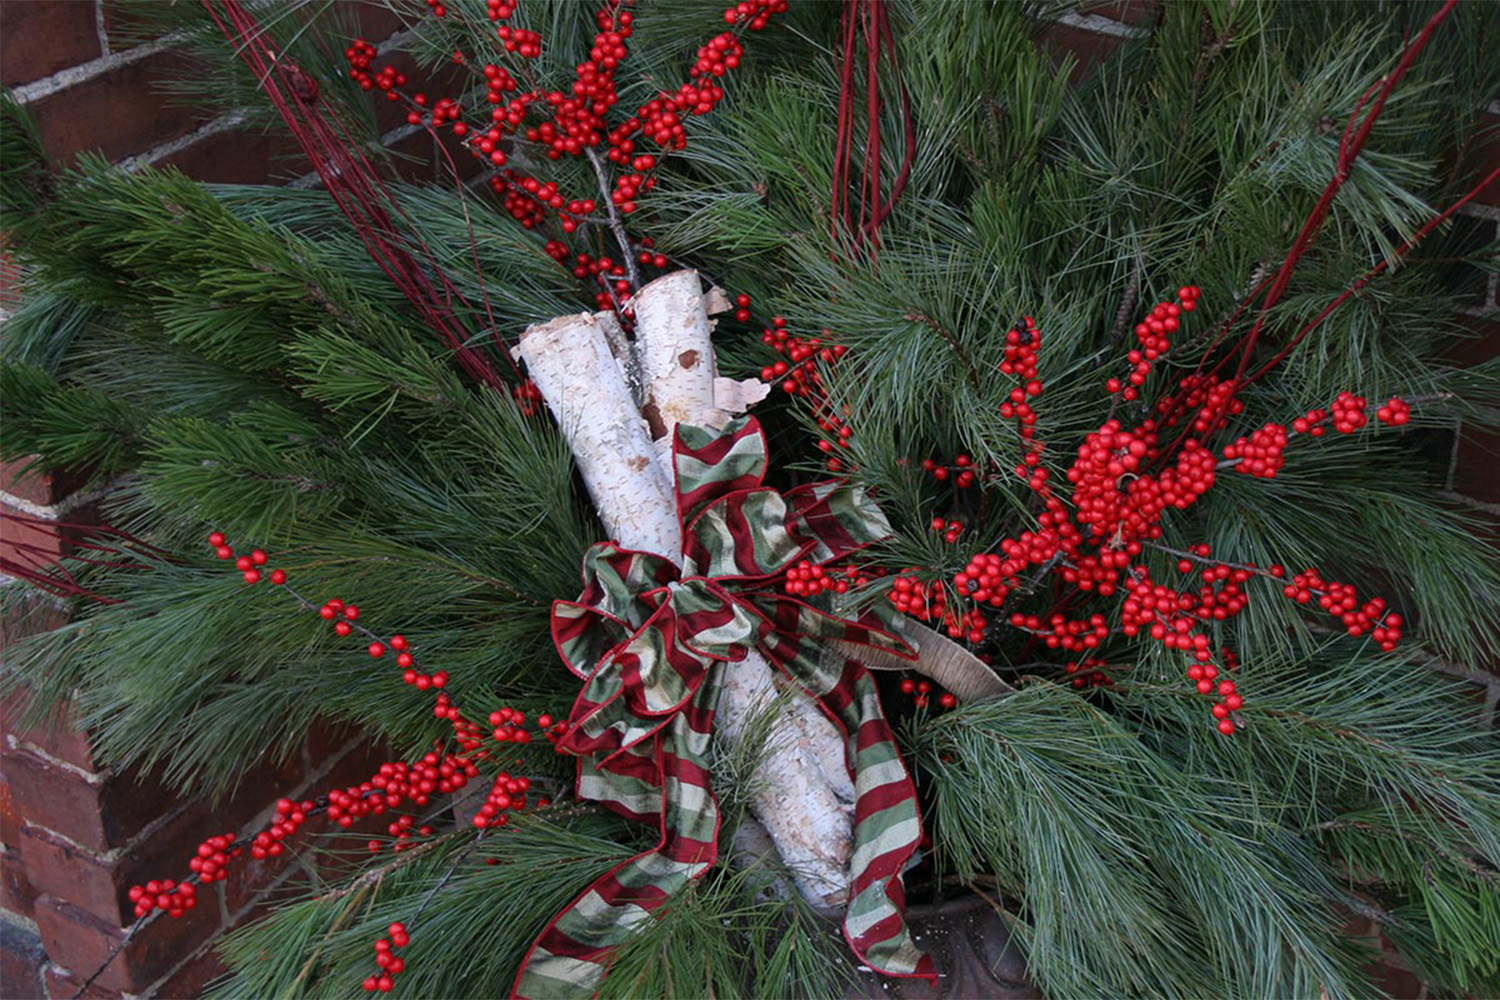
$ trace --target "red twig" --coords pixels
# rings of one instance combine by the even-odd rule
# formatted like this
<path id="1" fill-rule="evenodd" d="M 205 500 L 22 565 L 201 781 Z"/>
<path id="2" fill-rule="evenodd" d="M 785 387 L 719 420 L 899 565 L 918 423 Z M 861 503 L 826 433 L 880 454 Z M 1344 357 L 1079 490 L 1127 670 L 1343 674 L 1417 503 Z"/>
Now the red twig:
<path id="1" fill-rule="evenodd" d="M 1371 279 L 1386 271 L 1393 261 L 1399 261 L 1418 242 L 1500 177 L 1500 166 L 1497 166 L 1469 192 L 1427 223 L 1397 249 L 1390 257 L 1383 259 L 1328 305 L 1293 337 L 1276 355 L 1251 375 L 1247 381 L 1253 381 L 1286 358 L 1297 345 L 1341 305 L 1365 287 Z"/>
<path id="2" fill-rule="evenodd" d="M 1424 49 L 1433 33 L 1457 5 L 1458 0 L 1447 0 L 1407 47 L 1391 73 L 1365 93 L 1350 118 L 1340 142 L 1336 170 L 1277 272 L 1263 300 L 1260 313 L 1242 345 L 1239 360 L 1233 378 L 1239 381 L 1248 366 L 1250 357 L 1270 312 L 1285 292 L 1296 266 L 1319 232 L 1335 197 L 1346 181 L 1390 94 Z M 1380 87 L 1372 102 L 1369 95 L 1376 86 Z M 1368 112 L 1360 118 L 1368 103 Z"/>
<path id="3" fill-rule="evenodd" d="M 843 235 L 852 238 L 855 249 L 876 249 L 878 227 L 888 218 L 908 182 L 916 152 L 916 135 L 909 92 L 900 74 L 897 49 L 883 0 L 845 0 L 841 21 L 840 97 L 831 192 L 831 232 L 836 241 Z M 899 91 L 904 135 L 902 163 L 888 197 L 881 198 L 881 134 L 880 60 L 885 57 Z M 855 52 L 862 33 L 865 47 L 865 89 L 866 139 L 858 223 L 852 223 L 849 202 L 850 166 L 854 141 L 855 71 Z"/>
<path id="4" fill-rule="evenodd" d="M 221 0 L 222 15 L 212 0 L 203 1 L 219 29 L 237 44 L 238 51 L 314 167 L 330 195 L 354 227 L 374 261 L 386 273 L 472 377 L 500 391 L 506 383 L 488 356 L 469 345 L 469 334 L 455 310 L 469 305 L 441 268 L 373 167 L 330 108 L 319 102 L 317 83 L 278 55 L 269 45 L 264 33 L 239 0 Z M 484 309 L 492 330 L 495 326 L 486 295 Z M 516 363 L 505 353 L 518 380 L 521 376 Z"/>

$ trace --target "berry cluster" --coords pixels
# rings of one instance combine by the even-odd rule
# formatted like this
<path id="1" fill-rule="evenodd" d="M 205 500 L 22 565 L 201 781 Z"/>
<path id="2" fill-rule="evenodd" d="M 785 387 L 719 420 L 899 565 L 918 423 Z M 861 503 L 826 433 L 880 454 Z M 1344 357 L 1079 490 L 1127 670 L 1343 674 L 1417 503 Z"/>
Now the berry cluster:
<path id="1" fill-rule="evenodd" d="M 761 341 L 785 358 L 763 368 L 760 376 L 767 382 L 781 380 L 781 389 L 789 394 L 820 403 L 825 394 L 818 365 L 831 366 L 845 355 L 847 347 L 829 342 L 831 331 L 824 329 L 819 337 L 801 338 L 789 333 L 784 316 L 773 316 L 770 327 L 763 331 Z M 748 320 L 750 300 L 748 295 L 742 294 L 736 297 L 737 316 L 743 311 Z M 841 434 L 842 439 L 847 439 L 850 434 Z M 840 426 L 835 419 L 833 425 Z"/>
<path id="2" fill-rule="evenodd" d="M 197 903 L 196 888 L 192 883 L 179 883 L 169 880 L 151 880 L 142 885 L 132 885 L 128 891 L 128 898 L 134 905 L 134 915 L 139 919 L 158 909 L 175 918 L 181 917 L 186 911 L 195 907 Z"/>
<path id="3" fill-rule="evenodd" d="M 1385 651 L 1393 650 L 1402 637 L 1401 627 L 1404 621 L 1399 614 L 1387 613 L 1384 598 L 1374 598 L 1360 605 L 1354 586 L 1324 580 L 1315 569 L 1309 568 L 1296 575 L 1282 588 L 1285 596 L 1303 604 L 1309 603 L 1316 596 L 1318 606 L 1340 620 L 1349 635 L 1356 637 L 1370 631 L 1373 640 Z"/>
<path id="4" fill-rule="evenodd" d="M 1365 426 L 1368 422 L 1365 412 L 1368 404 L 1364 398 L 1345 391 L 1338 395 L 1331 407 L 1331 415 L 1335 431 L 1344 434 L 1349 434 Z"/>
<path id="5" fill-rule="evenodd" d="M 1233 379 L 1220 381 L 1211 375 L 1192 374 L 1181 380 L 1176 396 L 1163 398 L 1156 407 L 1162 427 L 1176 427 L 1181 412 L 1193 411 L 1192 433 L 1202 436 L 1221 429 L 1227 424 L 1228 418 L 1244 412 L 1244 402 L 1235 396 L 1240 383 Z"/>
<path id="6" fill-rule="evenodd" d="M 1110 630 L 1103 614 L 1093 614 L 1086 619 L 1070 620 L 1060 613 L 1051 614 L 1045 621 L 1039 616 L 1018 613 L 1013 614 L 1009 620 L 1012 627 L 1040 637 L 1047 648 L 1074 651 L 1096 649 L 1109 634 Z"/>
<path id="7" fill-rule="evenodd" d="M 1079 661 L 1069 661 L 1065 666 L 1064 671 L 1070 678 L 1071 685 L 1075 688 L 1099 687 L 1113 685 L 1113 680 L 1105 670 L 1108 665 L 1104 660 L 1096 657 L 1087 657 Z"/>
<path id="8" fill-rule="evenodd" d="M 1256 576 L 1282 581 L 1282 570 L 1214 561 L 1205 545 L 1178 554 L 1178 569 L 1186 574 L 1203 562 L 1197 588 L 1184 593 L 1154 582 L 1139 560 L 1146 546 L 1160 549 L 1166 511 L 1188 509 L 1216 484 L 1217 469 L 1228 465 L 1247 475 L 1271 478 L 1283 467 L 1286 443 L 1293 435 L 1321 436 L 1327 427 L 1350 434 L 1368 424 L 1366 399 L 1342 392 L 1327 409 L 1313 409 L 1287 427 L 1272 422 L 1225 447 L 1221 459 L 1204 439 L 1245 409 L 1235 394 L 1241 383 L 1196 373 L 1183 379 L 1175 396 L 1158 403 L 1151 417 L 1133 428 L 1113 417 L 1085 437 L 1067 471 L 1070 496 L 1058 496 L 1041 461 L 1045 446 L 1036 438 L 1034 400 L 1044 392 L 1037 362 L 1043 337 L 1030 317 L 1008 329 L 1000 371 L 1018 381 L 1000 408 L 1000 417 L 1016 420 L 1025 451 L 1015 471 L 1043 503 L 1035 527 L 972 556 L 949 591 L 912 566 L 894 578 L 887 597 L 897 610 L 921 620 L 943 622 L 950 636 L 978 644 L 986 638 L 985 612 L 1002 607 L 1020 592 L 1031 593 L 1044 574 L 1056 570 L 1072 590 L 1054 593 L 1053 607 L 1043 614 L 1012 612 L 1008 622 L 1047 648 L 1081 652 L 1100 649 L 1115 628 L 1123 636 L 1148 638 L 1190 657 L 1186 675 L 1200 693 L 1216 697 L 1212 712 L 1219 730 L 1230 734 L 1237 726 L 1231 715 L 1244 704 L 1235 682 L 1223 675 L 1238 665 L 1231 649 L 1214 650 L 1200 623 L 1230 620 L 1247 606 L 1246 582 Z M 1368 634 L 1387 650 L 1400 639 L 1401 617 L 1386 614 L 1382 600 L 1359 603 L 1348 586 L 1325 583 L 1310 569 L 1288 593 L 1307 603 L 1314 598 L 1354 635 Z M 1124 381 L 1110 380 L 1109 390 L 1131 400 L 1201 297 L 1195 285 L 1182 287 L 1175 302 L 1159 302 L 1135 329 L 1141 347 L 1129 353 L 1133 373 Z M 1125 591 L 1116 626 L 1105 613 L 1067 614 L 1067 609 L 1088 594 L 1110 595 Z M 939 481 L 975 472 L 969 456 L 960 456 L 951 467 L 928 459 L 920 467 Z M 1109 683 L 1087 658 L 1067 671 L 1078 686 Z M 1409 421 L 1409 405 L 1394 398 L 1377 410 L 1376 417 L 1391 425 Z M 935 517 L 931 526 L 951 542 L 958 541 L 957 522 Z M 1164 444 L 1162 430 L 1190 422 L 1176 440 Z M 1030 584 L 1022 578 L 1036 568 Z"/>
<path id="9" fill-rule="evenodd" d="M 1247 437 L 1241 437 L 1223 450 L 1223 459 L 1234 463 L 1235 470 L 1240 473 L 1260 478 L 1274 478 L 1285 463 L 1283 453 L 1288 441 L 1288 432 L 1283 425 L 1268 423 Z"/>
<path id="10" fill-rule="evenodd" d="M 957 488 L 968 488 L 976 482 L 976 474 L 971 456 L 964 454 L 960 454 L 954 458 L 952 466 L 941 464 L 931 459 L 925 459 L 919 464 L 922 470 L 932 475 L 935 480 L 942 482 L 951 479 Z"/>
<path id="11" fill-rule="evenodd" d="M 521 384 L 514 387 L 511 391 L 518 408 L 524 416 L 533 416 L 537 413 L 544 398 L 539 388 L 531 379 L 527 378 Z"/>
<path id="12" fill-rule="evenodd" d="M 724 20 L 731 24 L 742 25 L 753 31 L 759 31 L 765 27 L 771 15 L 785 12 L 788 8 L 788 0 L 742 0 L 724 12 Z"/>
<path id="13" fill-rule="evenodd" d="M 356 81 L 363 90 L 378 89 L 386 93 L 388 100 L 397 101 L 401 98 L 397 88 L 406 86 L 408 79 L 406 75 L 397 71 L 392 65 L 386 65 L 373 74 L 368 71 L 377 54 L 376 46 L 363 39 L 356 39 L 344 54 L 350 66 L 350 77 Z"/>
<path id="14" fill-rule="evenodd" d="M 410 941 L 409 933 L 402 922 L 393 922 L 388 929 L 389 937 L 383 937 L 375 942 L 376 963 L 380 971 L 364 980 L 362 984 L 363 989 L 368 992 L 390 992 L 394 986 L 394 977 L 404 971 L 406 960 L 392 953 L 394 948 L 404 948 Z"/>
<path id="15" fill-rule="evenodd" d="M 525 777 L 514 777 L 503 771 L 494 780 L 487 798 L 473 818 L 472 825 L 479 829 L 503 826 L 509 821 L 504 813 L 508 810 L 523 810 L 527 804 L 526 794 L 530 787 L 530 780 Z"/>
<path id="16" fill-rule="evenodd" d="M 919 681 L 909 678 L 903 678 L 898 686 L 902 693 L 912 698 L 914 706 L 919 709 L 926 709 L 929 705 L 933 687 L 932 683 L 926 680 Z M 957 697 L 950 692 L 944 692 L 938 697 L 938 705 L 945 710 L 950 710 L 956 707 L 958 703 Z"/>
<path id="17" fill-rule="evenodd" d="M 345 51 L 351 75 L 365 89 L 381 89 L 390 100 L 407 100 L 409 124 L 450 129 L 471 154 L 504 169 L 510 158 L 507 143 L 533 142 L 550 161 L 587 155 L 604 146 L 608 161 L 622 169 L 610 183 L 601 176 L 599 199 L 608 198 L 611 222 L 615 211 L 627 216 L 637 210 L 639 197 L 657 185 L 658 156 L 637 146 L 649 141 L 664 149 L 681 150 L 688 144 L 684 119 L 710 113 L 725 98 L 722 79 L 739 65 L 744 53 L 741 32 L 764 30 L 772 16 L 787 11 L 787 0 L 745 0 L 723 12 L 731 30 L 720 32 L 699 48 L 684 83 L 674 91 L 662 91 L 638 107 L 634 115 L 611 125 L 609 118 L 618 101 L 616 76 L 628 58 L 628 42 L 634 29 L 633 0 L 607 0 L 595 13 L 596 31 L 585 59 L 576 64 L 573 81 L 566 89 L 552 90 L 535 85 L 523 90 L 516 77 L 533 78 L 524 65 L 505 66 L 499 60 L 483 64 L 488 120 L 466 120 L 458 101 L 446 96 L 433 103 L 423 94 L 405 96 L 406 77 L 390 66 L 371 74 L 376 48 L 360 38 Z M 527 229 L 541 228 L 554 219 L 562 233 L 572 233 L 596 211 L 596 199 L 566 195 L 557 184 L 510 170 L 491 176 L 490 187 L 503 202 L 505 212 Z M 487 0 L 487 15 L 504 52 L 528 61 L 541 55 L 541 33 L 511 23 L 518 6 L 515 0 Z M 441 18 L 448 12 L 439 0 L 427 0 L 431 13 Z M 628 284 L 614 291 L 623 302 L 631 290 Z M 455 51 L 453 62 L 467 64 L 463 52 Z M 620 303 L 602 302 L 603 309 Z"/>
<path id="18" fill-rule="evenodd" d="M 1315 438 L 1323 437 L 1329 427 L 1342 434 L 1354 433 L 1368 425 L 1368 401 L 1345 390 L 1340 393 L 1328 409 L 1314 408 L 1292 421 L 1290 430 L 1282 424 L 1268 423 L 1247 437 L 1240 437 L 1224 449 L 1221 465 L 1234 467 L 1240 473 L 1261 478 L 1274 478 L 1285 465 L 1284 452 L 1291 438 L 1300 435 Z M 1410 406 L 1400 399 L 1394 397 L 1377 411 L 1377 419 L 1392 426 L 1409 421 Z"/>
<path id="19" fill-rule="evenodd" d="M 946 520 L 940 516 L 935 516 L 931 522 L 930 527 L 933 532 L 942 535 L 946 543 L 951 544 L 957 543 L 963 530 L 963 524 L 956 520 Z"/>
<path id="20" fill-rule="evenodd" d="M 836 570 L 816 564 L 809 560 L 802 560 L 787 570 L 782 589 L 786 594 L 801 597 L 815 597 L 827 590 L 840 594 L 847 593 L 850 588 L 850 581 L 839 576 Z"/>
<path id="21" fill-rule="evenodd" d="M 262 579 L 262 568 L 268 560 L 266 553 L 259 549 L 252 550 L 251 554 L 235 557 L 232 548 L 225 544 L 225 538 L 222 533 L 214 532 L 209 537 L 210 544 L 215 547 L 217 557 L 222 560 L 234 558 L 236 567 L 241 572 L 246 583 L 254 584 Z M 286 576 L 284 571 L 277 569 L 270 572 L 270 582 L 276 585 L 285 584 Z"/>
<path id="22" fill-rule="evenodd" d="M 524 712 L 510 707 L 504 707 L 490 714 L 489 723 L 493 727 L 492 735 L 497 742 L 504 743 L 510 742 L 523 744 L 531 742 L 531 732 L 525 728 L 526 719 Z M 547 728 L 547 724 L 543 724 L 543 729 Z M 550 721 L 550 716 L 543 717 Z"/>
<path id="23" fill-rule="evenodd" d="M 1195 286 L 1184 286 L 1178 290 L 1176 302 L 1161 302 L 1154 306 L 1146 318 L 1133 329 L 1140 347 L 1127 353 L 1127 358 L 1133 369 L 1123 382 L 1117 378 L 1111 378 L 1105 383 L 1109 393 L 1119 393 L 1124 400 L 1134 400 L 1157 360 L 1170 349 L 1170 336 L 1179 329 L 1181 314 L 1195 310 L 1201 291 Z"/>
<path id="24" fill-rule="evenodd" d="M 1220 669 L 1212 663 L 1213 655 L 1208 635 L 1195 631 L 1196 624 L 1190 613 L 1200 607 L 1198 595 L 1180 595 L 1174 588 L 1154 583 L 1144 567 L 1136 567 L 1127 587 L 1128 595 L 1122 606 L 1121 631 L 1127 636 L 1144 634 L 1161 643 L 1166 649 L 1188 652 L 1194 662 L 1187 668 L 1186 675 L 1201 695 L 1218 694 L 1223 700 L 1216 704 L 1214 714 L 1218 719 L 1217 728 L 1227 735 L 1234 731 L 1235 723 L 1227 716 L 1243 704 L 1233 680 L 1219 679 Z"/>
<path id="25" fill-rule="evenodd" d="M 410 815 L 403 815 L 387 826 L 387 833 L 395 841 L 391 848 L 394 853 L 417 846 L 410 841 L 414 836 L 429 837 L 435 832 L 433 827 L 429 825 L 416 826 L 416 820 Z M 379 852 L 383 846 L 380 841 L 371 839 L 366 845 L 371 854 Z"/>
<path id="26" fill-rule="evenodd" d="M 1377 409 L 1377 419 L 1383 424 L 1390 426 L 1403 426 L 1409 422 L 1411 411 L 1409 404 L 1396 397 L 1392 397 L 1382 406 Z"/>
<path id="27" fill-rule="evenodd" d="M 903 572 L 895 578 L 888 593 L 888 599 L 897 610 L 916 619 L 924 621 L 935 619 L 941 621 L 946 618 L 946 597 L 943 586 L 936 582 L 925 582 L 914 575 L 917 570 L 913 567 Z"/>
<path id="28" fill-rule="evenodd" d="M 434 796 L 456 793 L 479 775 L 479 763 L 492 755 L 484 743 L 489 737 L 506 746 L 531 742 L 524 713 L 509 706 L 491 714 L 492 733 L 466 718 L 445 692 L 435 690 L 434 717 L 448 721 L 462 753 L 443 752 L 438 747 L 412 762 L 385 762 L 368 780 L 306 800 L 279 799 L 272 820 L 266 828 L 241 841 L 229 832 L 202 842 L 188 865 L 192 874 L 185 881 L 153 880 L 128 891 L 138 919 L 160 910 L 177 918 L 196 905 L 196 884 L 209 884 L 226 878 L 228 864 L 248 851 L 252 858 L 263 859 L 284 854 L 284 842 L 314 817 L 324 816 L 341 828 L 349 829 L 362 819 L 407 807 L 428 808 Z M 446 672 L 420 673 L 407 640 L 399 633 L 384 641 L 361 624 L 361 610 L 355 605 L 336 598 L 315 606 L 286 584 L 285 571 L 273 570 L 270 577 L 306 609 L 333 623 L 335 633 L 344 637 L 357 630 L 369 641 L 366 652 L 377 660 L 393 650 L 406 682 L 423 689 L 439 689 L 447 684 Z M 506 818 L 498 812 L 525 808 L 530 781 L 502 772 L 495 780 L 476 825 L 484 828 L 504 826 Z M 391 954 L 391 947 L 404 947 L 409 938 L 404 925 L 392 924 L 390 939 L 376 943 L 377 963 L 382 971 L 364 981 L 366 991 L 389 991 L 405 963 Z M 415 837 L 431 837 L 435 830 L 408 813 L 394 817 L 386 828 L 393 852 L 411 848 Z M 258 548 L 236 564 L 248 584 L 258 583 L 269 558 Z M 537 719 L 539 730 L 553 743 L 566 732 L 566 725 L 544 714 Z M 220 560 L 235 558 L 222 533 L 215 531 L 208 538 Z M 372 853 L 383 849 L 382 841 L 373 839 L 366 845 Z"/>
<path id="29" fill-rule="evenodd" d="M 365 816 L 399 808 L 406 800 L 418 807 L 427 807 L 433 794 L 450 794 L 463 788 L 478 772 L 477 765 L 468 757 L 430 751 L 415 763 L 393 762 L 382 764 L 376 774 L 358 785 L 328 792 L 327 816 L 345 830 Z"/>

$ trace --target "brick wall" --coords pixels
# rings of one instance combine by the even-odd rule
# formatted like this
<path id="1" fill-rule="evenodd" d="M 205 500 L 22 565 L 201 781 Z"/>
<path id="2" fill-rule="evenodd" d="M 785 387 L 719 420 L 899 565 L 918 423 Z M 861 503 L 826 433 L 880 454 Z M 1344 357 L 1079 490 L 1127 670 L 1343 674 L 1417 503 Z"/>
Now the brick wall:
<path id="1" fill-rule="evenodd" d="M 88 737 L 67 726 L 25 729 L 7 703 L 0 706 L 0 997 L 71 997 L 122 941 L 133 916 L 126 893 L 130 885 L 181 871 L 185 852 L 211 834 L 264 828 L 263 810 L 278 797 L 363 781 L 381 762 L 362 740 L 318 730 L 290 762 L 249 773 L 228 803 L 177 795 L 147 775 L 103 768 L 92 757 Z M 133 43 L 108 0 L 0 0 L 0 80 L 35 114 L 49 159 L 59 169 L 81 152 L 96 151 L 129 168 L 145 165 L 174 166 L 200 181 L 253 183 L 302 179 L 307 169 L 290 141 L 248 132 L 234 116 L 212 116 L 167 102 L 158 87 L 182 65 L 170 39 Z M 90 991 L 91 996 L 194 996 L 221 969 L 211 951 L 220 933 L 264 907 L 271 895 L 308 884 L 312 862 L 291 852 L 274 861 L 250 862 L 204 893 L 190 920 L 155 920 L 127 943 Z M 65 474 L 22 475 L 14 464 L 0 466 L 0 507 L 36 518 L 88 522 L 90 501 Z M 0 659 L 15 638 L 59 625 L 65 614 L 49 597 L 33 596 L 26 610 L 0 623 Z M 0 521 L 0 545 L 14 555 L 18 544 L 60 544 L 8 521 Z M 16 274 L 0 255 L 0 321 L 14 303 Z M 385 38 L 396 28 L 395 18 L 370 12 L 366 37 Z M 406 131 L 392 130 L 391 141 L 407 139 Z M 22 586 L 2 575 L 0 585 Z"/>
<path id="2" fill-rule="evenodd" d="M 0 704 L 0 995 L 11 998 L 71 997 L 122 940 L 131 912 L 124 892 L 134 881 L 179 870 L 182 851 L 210 834 L 259 827 L 257 813 L 278 795 L 362 780 L 378 762 L 358 740 L 325 731 L 311 733 L 300 755 L 283 766 L 255 771 L 227 804 L 176 796 L 148 776 L 97 767 L 86 736 L 68 728 L 26 729 Z M 0 0 L 0 80 L 37 114 L 46 150 L 59 167 L 81 151 L 96 150 L 125 165 L 171 165 L 202 181 L 254 183 L 306 177 L 285 141 L 252 134 L 231 116 L 214 117 L 166 103 L 155 86 L 171 76 L 178 59 L 170 39 L 133 44 L 118 26 L 109 0 Z M 267 905 L 269 894 L 307 884 L 308 863 L 290 853 L 279 860 L 246 864 L 240 875 L 207 891 L 190 921 L 157 920 L 130 941 L 91 991 L 92 995 L 194 996 L 219 969 L 211 950 L 219 934 Z M 1153 0 L 1104 0 L 1083 5 L 1047 26 L 1048 45 L 1079 58 L 1079 75 L 1149 28 L 1156 10 Z M 1449 488 L 1454 504 L 1500 514 L 1500 438 L 1466 429 L 1453 443 Z M 0 505 L 46 519 L 78 518 L 82 499 L 65 475 L 21 478 L 14 467 L 0 467 Z M 1500 279 L 1491 278 L 1483 299 L 1456 305 L 1477 333 L 1462 358 L 1474 363 L 1494 356 L 1500 344 Z M 28 616 L 0 623 L 0 652 L 16 636 L 55 626 L 64 619 L 59 607 L 38 596 Z M 1471 226 L 1500 227 L 1499 185 L 1464 211 Z M 426 139 L 392 117 L 385 139 L 405 153 L 420 152 Z M 1395 957 L 1383 967 L 1388 986 L 1397 996 L 1417 996 L 1415 981 Z M 365 36 L 387 38 L 395 23 L 371 19 Z M 0 316 L 13 289 L 0 257 Z M 1500 685 L 1490 685 L 1489 704 L 1495 705 Z M 1499 105 L 1490 108 L 1491 124 L 1500 123 Z M 1483 155 L 1500 156 L 1499 139 Z M 0 535 L 0 547 L 18 541 Z M 1352 930 L 1373 936 L 1366 924 Z"/>

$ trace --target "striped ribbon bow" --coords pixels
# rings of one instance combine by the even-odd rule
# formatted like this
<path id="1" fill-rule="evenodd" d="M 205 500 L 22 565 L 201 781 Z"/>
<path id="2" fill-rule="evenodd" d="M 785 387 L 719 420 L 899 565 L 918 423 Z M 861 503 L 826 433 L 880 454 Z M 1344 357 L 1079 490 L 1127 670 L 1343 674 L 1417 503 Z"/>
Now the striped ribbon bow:
<path id="1" fill-rule="evenodd" d="M 679 424 L 673 449 L 677 501 L 684 537 L 682 567 L 660 555 L 598 543 L 584 556 L 584 592 L 578 600 L 554 602 L 552 633 L 563 662 L 585 683 L 558 749 L 579 755 L 577 793 L 624 816 L 659 827 L 660 843 L 601 877 L 549 924 L 526 955 L 512 992 L 520 998 L 590 997 L 606 973 L 611 951 L 716 861 L 719 818 L 706 761 L 722 674 L 754 649 L 814 697 L 843 731 L 856 794 L 851 896 L 844 922 L 845 936 L 861 962 L 888 975 L 934 976 L 932 961 L 915 947 L 905 926 L 902 869 L 922 837 L 917 799 L 883 715 L 873 680 L 859 661 L 834 651 L 833 639 L 912 656 L 904 642 L 873 624 L 829 614 L 778 592 L 787 570 L 803 558 L 819 563 L 845 556 L 889 535 L 889 525 L 872 499 L 851 484 L 829 481 L 798 487 L 783 494 L 761 486 L 767 466 L 766 441 L 757 420 L 741 416 L 718 432 Z"/>

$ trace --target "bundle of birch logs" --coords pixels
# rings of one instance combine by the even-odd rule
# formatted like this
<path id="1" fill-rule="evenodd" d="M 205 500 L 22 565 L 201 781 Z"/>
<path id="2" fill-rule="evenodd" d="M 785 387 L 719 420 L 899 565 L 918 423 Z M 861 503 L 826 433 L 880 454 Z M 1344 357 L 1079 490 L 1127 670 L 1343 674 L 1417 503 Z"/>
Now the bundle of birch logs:
<path id="1" fill-rule="evenodd" d="M 634 338 L 628 338 L 612 312 L 564 315 L 526 329 L 515 349 L 560 426 L 607 533 L 622 547 L 660 554 L 681 564 L 682 538 L 675 499 L 671 449 L 675 425 L 685 423 L 717 429 L 766 395 L 769 386 L 755 379 L 738 382 L 718 377 L 711 340 L 714 313 L 729 309 L 728 300 L 718 288 L 704 294 L 697 271 L 681 270 L 650 282 L 634 296 Z M 848 772 L 844 736 L 801 689 L 783 679 L 755 652 L 724 673 L 715 737 L 735 743 L 745 739 L 747 726 L 763 712 L 773 712 L 754 780 L 753 811 L 807 902 L 826 914 L 841 909 L 849 895 L 855 791 Z M 962 699 L 1002 694 L 1010 688 L 971 655 L 933 631 L 911 623 L 901 633 L 921 657 L 917 663 L 862 647 L 850 647 L 849 653 L 875 669 L 917 669 L 932 676 Z"/>

